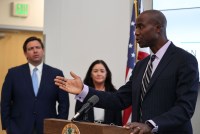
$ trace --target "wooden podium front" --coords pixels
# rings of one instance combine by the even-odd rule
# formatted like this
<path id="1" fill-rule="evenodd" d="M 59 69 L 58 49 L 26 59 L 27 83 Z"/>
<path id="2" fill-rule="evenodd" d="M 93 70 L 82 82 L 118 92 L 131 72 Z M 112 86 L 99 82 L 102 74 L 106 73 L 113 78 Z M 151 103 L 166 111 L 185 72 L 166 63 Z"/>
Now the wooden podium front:
<path id="1" fill-rule="evenodd" d="M 75 124 L 79 130 L 80 132 L 80 134 L 130 134 L 130 130 L 125 129 L 121 127 L 117 126 L 108 125 L 95 123 L 83 122 L 78 122 L 76 121 L 72 122 L 67 120 L 55 119 L 45 119 L 44 122 L 44 134 L 68 134 L 67 132 L 63 133 L 63 129 L 66 128 L 67 125 Z M 76 133 L 70 133 L 73 134 L 78 134 Z"/>

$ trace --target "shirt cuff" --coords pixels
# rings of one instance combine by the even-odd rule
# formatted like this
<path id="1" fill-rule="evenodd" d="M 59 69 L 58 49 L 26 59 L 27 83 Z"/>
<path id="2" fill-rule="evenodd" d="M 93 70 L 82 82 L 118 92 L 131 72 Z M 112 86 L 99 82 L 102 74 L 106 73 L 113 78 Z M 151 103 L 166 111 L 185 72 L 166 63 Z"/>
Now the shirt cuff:
<path id="1" fill-rule="evenodd" d="M 158 132 L 158 127 L 154 121 L 152 120 L 148 120 L 144 123 L 148 123 L 147 122 L 151 124 L 153 127 L 152 131 L 151 132 L 153 133 Z"/>
<path id="2" fill-rule="evenodd" d="M 83 89 L 80 94 L 76 95 L 75 98 L 75 99 L 81 101 L 79 102 L 83 102 L 89 91 L 89 87 L 86 85 L 84 85 Z"/>

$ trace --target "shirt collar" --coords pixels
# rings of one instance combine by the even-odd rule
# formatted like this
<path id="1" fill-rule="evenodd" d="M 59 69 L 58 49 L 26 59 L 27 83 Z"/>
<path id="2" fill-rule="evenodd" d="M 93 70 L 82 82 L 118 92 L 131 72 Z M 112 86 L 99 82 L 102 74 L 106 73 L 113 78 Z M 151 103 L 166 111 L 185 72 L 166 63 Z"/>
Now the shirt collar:
<path id="1" fill-rule="evenodd" d="M 155 56 L 156 54 L 156 58 L 161 59 L 165 53 L 167 49 L 171 43 L 171 41 L 169 41 L 161 47 L 156 53 Z M 151 56 L 154 54 L 152 51 Z"/>
<path id="2" fill-rule="evenodd" d="M 43 62 L 37 66 L 35 66 L 30 63 L 28 63 L 29 65 L 30 71 L 32 75 L 33 69 L 37 67 L 37 68 L 40 74 L 42 72 L 43 66 Z"/>

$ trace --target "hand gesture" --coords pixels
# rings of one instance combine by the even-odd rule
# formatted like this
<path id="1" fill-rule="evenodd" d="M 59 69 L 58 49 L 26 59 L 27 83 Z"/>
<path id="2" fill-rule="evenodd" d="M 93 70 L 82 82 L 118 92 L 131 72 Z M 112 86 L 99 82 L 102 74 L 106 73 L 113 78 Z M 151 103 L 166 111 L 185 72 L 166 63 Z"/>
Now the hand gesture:
<path id="1" fill-rule="evenodd" d="M 72 94 L 80 94 L 83 88 L 83 83 L 80 77 L 75 74 L 72 72 L 70 72 L 70 75 L 75 79 L 68 79 L 60 76 L 56 76 L 55 80 L 54 78 L 55 84 L 55 85 L 59 86 L 59 88 Z"/>

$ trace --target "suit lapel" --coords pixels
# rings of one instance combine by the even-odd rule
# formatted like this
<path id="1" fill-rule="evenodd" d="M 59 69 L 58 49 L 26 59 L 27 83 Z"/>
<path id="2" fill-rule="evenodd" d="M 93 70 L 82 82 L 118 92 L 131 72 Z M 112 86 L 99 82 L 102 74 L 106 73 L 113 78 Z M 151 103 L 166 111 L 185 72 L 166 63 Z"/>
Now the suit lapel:
<path id="1" fill-rule="evenodd" d="M 173 57 L 173 56 L 175 52 L 174 49 L 175 51 L 175 47 L 172 43 L 168 48 L 166 52 L 162 58 L 155 71 L 150 81 L 148 89 L 146 95 L 151 89 L 151 88 L 158 78 L 162 72 L 170 62 Z"/>
<path id="2" fill-rule="evenodd" d="M 145 71 L 147 65 L 150 58 L 150 56 L 148 56 L 148 57 L 141 61 L 141 62 L 145 62 L 143 63 L 142 63 L 137 67 L 139 68 L 138 73 L 139 73 L 136 77 L 138 78 L 134 79 L 134 82 L 132 83 L 134 88 L 139 90 L 136 91 L 138 92 L 138 96 L 136 96 L 140 98 L 139 94 L 140 95 L 141 82 Z"/>
<path id="3" fill-rule="evenodd" d="M 22 72 L 23 71 L 23 73 L 22 73 L 24 78 L 24 82 L 26 83 L 27 89 L 27 90 L 31 90 L 29 92 L 34 96 L 35 96 L 33 87 L 32 80 L 30 72 L 30 69 L 28 63 L 26 64 L 24 64 Z"/>
<path id="4" fill-rule="evenodd" d="M 37 96 L 40 96 L 38 95 L 43 94 L 41 93 L 45 91 L 41 90 L 46 88 L 44 88 L 45 86 L 45 79 L 49 77 L 45 75 L 49 74 L 47 72 L 46 66 L 44 63 L 43 66 L 41 78 L 40 84 Z"/>
<path id="5" fill-rule="evenodd" d="M 39 88 L 38 95 L 37 94 L 38 97 L 45 93 L 45 90 L 49 89 L 46 87 L 48 87 L 47 82 L 50 77 L 49 74 L 50 72 L 47 65 L 45 64 L 43 64 L 42 74 Z"/>
<path id="6" fill-rule="evenodd" d="M 145 72 L 145 70 L 150 59 L 150 56 L 149 56 L 142 61 L 143 62 L 145 62 L 141 64 L 140 71 L 139 70 L 140 74 L 138 75 L 138 79 L 140 82 L 141 83 L 143 76 Z M 141 84 L 140 83 L 140 85 L 141 85 Z"/>
<path id="7" fill-rule="evenodd" d="M 139 64 L 138 67 L 135 68 L 140 68 L 137 71 L 138 75 L 135 75 L 137 76 L 133 79 L 132 86 L 133 87 L 134 87 L 135 92 L 132 92 L 132 95 L 134 99 L 132 102 L 135 108 L 136 106 L 137 108 L 139 107 L 139 103 L 137 102 L 140 102 L 141 88 L 141 83 L 146 67 L 150 58 L 150 56 L 147 57 L 141 61 L 138 62 L 141 62 L 137 64 Z M 139 117 L 138 114 L 139 116 L 138 112 L 139 114 L 139 109 L 137 110 L 134 109 L 132 112 L 133 112 L 132 117 L 133 120 L 139 121 Z"/>

